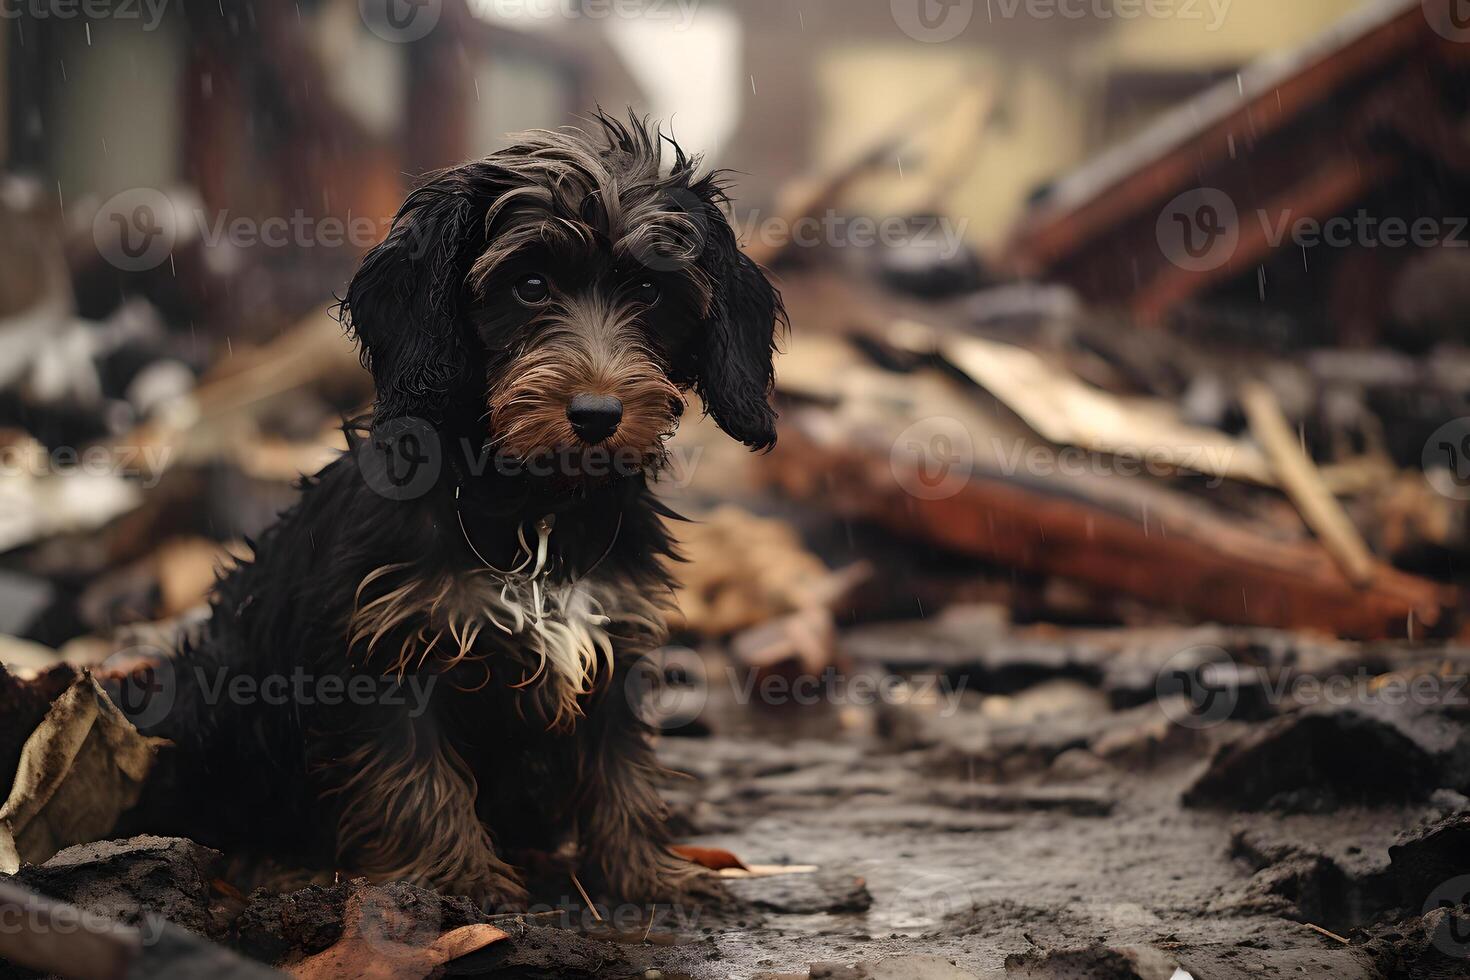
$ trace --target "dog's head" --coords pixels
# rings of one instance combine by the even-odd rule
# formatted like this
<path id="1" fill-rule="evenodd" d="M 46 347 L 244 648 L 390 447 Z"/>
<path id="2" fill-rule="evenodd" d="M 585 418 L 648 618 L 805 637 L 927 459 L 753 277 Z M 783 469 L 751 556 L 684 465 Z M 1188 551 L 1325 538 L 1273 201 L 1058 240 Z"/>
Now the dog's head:
<path id="1" fill-rule="evenodd" d="M 769 404 L 776 325 L 785 321 L 780 297 L 756 265 L 742 254 L 722 208 L 726 201 L 719 174 L 698 174 L 699 162 L 641 119 L 625 124 L 599 114 L 600 133 L 535 131 L 486 159 L 434 174 L 407 198 L 384 242 L 370 251 L 349 287 L 341 309 L 377 385 L 375 423 L 410 415 L 451 427 L 477 422 L 498 453 L 524 459 L 542 454 L 599 450 L 655 466 L 683 408 L 683 391 L 695 390 L 724 431 L 752 448 L 765 449 L 775 441 L 775 415 Z M 667 145 L 673 164 L 665 173 L 661 156 Z"/>

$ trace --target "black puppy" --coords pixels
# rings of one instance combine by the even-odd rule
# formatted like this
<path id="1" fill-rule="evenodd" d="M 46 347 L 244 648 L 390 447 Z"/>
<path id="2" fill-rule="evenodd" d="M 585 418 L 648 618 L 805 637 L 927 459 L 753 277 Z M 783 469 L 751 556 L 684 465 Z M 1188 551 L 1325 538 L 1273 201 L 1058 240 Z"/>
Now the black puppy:
<path id="1" fill-rule="evenodd" d="M 722 181 L 644 121 L 596 117 L 600 132 L 532 132 L 491 157 L 434 174 L 404 202 L 385 241 L 367 254 L 340 307 L 377 385 L 370 431 L 352 431 L 355 451 L 304 482 L 302 500 L 259 540 L 254 558 L 220 582 L 207 628 L 174 662 L 174 707 L 151 731 L 175 739 L 179 762 L 178 825 L 213 842 L 269 846 L 376 879 L 407 878 L 504 908 L 526 901 L 521 876 L 505 856 L 575 843 L 583 868 L 611 894 L 632 901 L 674 901 L 697 881 L 693 868 L 669 854 L 649 734 L 625 691 L 630 674 L 661 641 L 673 549 L 650 486 L 691 389 L 726 433 L 757 450 L 774 443 L 772 339 L 785 318 L 779 295 L 741 250 L 725 215 Z"/>

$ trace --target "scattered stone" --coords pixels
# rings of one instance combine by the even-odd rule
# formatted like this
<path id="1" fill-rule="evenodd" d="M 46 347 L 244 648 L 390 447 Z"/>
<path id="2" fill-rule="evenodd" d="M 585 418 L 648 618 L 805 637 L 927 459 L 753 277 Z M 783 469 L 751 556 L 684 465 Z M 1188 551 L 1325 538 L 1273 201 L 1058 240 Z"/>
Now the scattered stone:
<path id="1" fill-rule="evenodd" d="M 1374 929 L 1374 936 L 1363 946 L 1376 960 L 1381 975 L 1386 977 L 1434 980 L 1461 978 L 1467 975 L 1467 964 L 1470 960 L 1470 905 L 1454 909 L 1446 908 L 1434 909 L 1422 916 Z"/>
<path id="2" fill-rule="evenodd" d="M 1160 701 L 1151 701 L 1114 715 L 1112 725 L 1090 739 L 1088 748 L 1103 760 L 1132 771 L 1151 768 L 1172 757 L 1198 753 L 1205 736 L 1200 729 L 1177 724 Z M 1179 711 L 1173 717 L 1184 717 L 1187 710 L 1184 695 L 1177 697 Z"/>
<path id="3" fill-rule="evenodd" d="M 1048 772 L 1048 778 L 1062 782 L 1070 782 L 1083 781 L 1109 773 L 1111 769 L 1108 763 L 1087 749 L 1075 748 L 1065 751 L 1053 760 Z"/>
<path id="4" fill-rule="evenodd" d="M 1197 980 L 1259 980 L 1263 977 L 1280 978 L 1330 978 L 1334 980 L 1384 980 L 1370 951 L 1356 947 L 1346 947 L 1327 937 L 1317 937 L 1320 945 L 1280 949 L 1253 948 L 1245 944 L 1180 950 L 1178 954 L 1181 969 Z"/>
<path id="5" fill-rule="evenodd" d="M 1179 963 L 1166 953 L 1147 947 L 1131 947 L 1111 948 L 1102 945 L 1078 949 L 1060 950 L 1032 950 L 1025 953 L 1008 955 L 1003 963 L 1007 975 L 1032 980 L 1173 980 Z"/>
<path id="6" fill-rule="evenodd" d="M 205 936 L 213 933 L 210 909 L 210 883 L 221 860 L 219 853 L 186 839 L 142 836 L 120 841 L 109 841 L 73 846 L 60 851 L 42 865 L 26 865 L 13 878 L 28 889 L 65 902 L 126 925 L 139 926 L 151 914 L 161 916 L 183 928 Z"/>
<path id="7" fill-rule="evenodd" d="M 976 975 L 960 968 L 952 962 L 935 956 L 898 956 L 871 963 L 864 963 L 853 966 L 841 966 L 822 964 L 813 965 L 809 975 L 812 980 L 976 980 Z"/>
<path id="8" fill-rule="evenodd" d="M 637 976 L 641 970 L 629 961 L 635 954 L 634 948 L 589 939 L 568 930 L 502 922 L 496 924 L 510 934 L 509 938 L 446 964 L 445 975 L 499 978 L 506 980 L 575 980 L 579 978 Z"/>
<path id="9" fill-rule="evenodd" d="M 443 933 L 467 925 L 490 923 L 491 918 L 464 897 L 443 897 L 430 890 L 405 882 L 394 882 L 374 887 L 361 878 L 328 887 L 312 886 L 282 895 L 258 888 L 233 926 L 233 944 L 252 958 L 275 963 L 290 955 L 315 955 L 340 942 L 349 899 L 358 895 L 375 921 L 391 922 L 394 932 L 430 941 Z"/>
<path id="10" fill-rule="evenodd" d="M 1389 874 L 1393 882 L 1399 904 L 1412 912 L 1422 911 L 1425 903 L 1434 893 L 1449 881 L 1470 874 L 1470 812 L 1463 811 L 1401 836 L 1400 841 L 1389 848 L 1390 863 Z"/>
<path id="11" fill-rule="evenodd" d="M 822 870 L 811 874 L 782 875 L 752 879 L 735 879 L 726 882 L 731 892 L 738 898 L 759 910 L 779 914 L 839 914 L 865 912 L 872 906 L 872 898 L 863 879 L 845 873 Z"/>
<path id="12" fill-rule="evenodd" d="M 1288 716 L 1255 728 L 1218 750 L 1204 773 L 1184 795 L 1185 805 L 1251 811 L 1328 812 L 1346 804 L 1378 805 L 1399 804 L 1426 800 L 1437 787 L 1437 767 L 1431 755 L 1392 726 L 1349 710 L 1329 714 L 1307 713 Z"/>

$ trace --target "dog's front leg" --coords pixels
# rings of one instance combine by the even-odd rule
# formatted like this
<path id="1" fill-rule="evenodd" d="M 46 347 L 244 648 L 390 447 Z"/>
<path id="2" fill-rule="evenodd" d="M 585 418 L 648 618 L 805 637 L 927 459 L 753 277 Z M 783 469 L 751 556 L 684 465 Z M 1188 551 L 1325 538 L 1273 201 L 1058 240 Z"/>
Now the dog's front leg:
<path id="1" fill-rule="evenodd" d="M 509 911 L 525 907 L 528 897 L 514 869 L 497 857 L 491 837 L 475 812 L 476 787 L 475 778 L 427 715 L 418 719 L 396 718 L 375 733 L 358 732 L 346 745 L 339 737 L 332 757 L 316 768 L 324 786 L 323 795 L 337 801 L 336 843 L 339 863 L 374 880 L 406 879 L 448 893 L 469 896 L 490 910 Z"/>
<path id="2" fill-rule="evenodd" d="M 717 879 L 703 869 L 678 857 L 670 849 L 666 809 L 655 784 L 661 771 L 652 744 L 652 731 L 638 716 L 627 695 L 627 676 L 634 666 L 620 663 L 609 688 L 601 692 L 578 728 L 581 789 L 577 814 L 582 861 L 596 871 L 613 897 L 641 903 L 696 903 L 722 894 Z"/>

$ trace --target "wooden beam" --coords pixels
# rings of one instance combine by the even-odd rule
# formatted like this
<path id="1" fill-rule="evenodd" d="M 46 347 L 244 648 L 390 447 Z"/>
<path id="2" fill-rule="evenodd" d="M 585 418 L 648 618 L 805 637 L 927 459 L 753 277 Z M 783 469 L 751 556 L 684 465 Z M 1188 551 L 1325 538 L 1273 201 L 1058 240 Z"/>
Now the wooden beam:
<path id="1" fill-rule="evenodd" d="M 1180 499 L 1180 506 L 1130 515 L 1086 499 L 1082 482 L 974 476 L 948 499 L 923 500 L 904 492 L 893 472 L 894 458 L 851 439 L 819 440 L 788 424 L 765 470 L 772 483 L 796 499 L 813 500 L 847 518 L 867 520 L 954 552 L 1016 568 L 1058 576 L 1221 623 L 1315 630 L 1346 637 L 1376 639 L 1405 636 L 1442 626 L 1456 593 L 1447 587 L 1376 563 L 1371 588 L 1356 589 L 1321 545 L 1311 540 L 1283 540 L 1240 528 L 1237 523 Z"/>
<path id="2" fill-rule="evenodd" d="M 1296 505 L 1304 520 L 1322 542 L 1346 577 L 1357 587 L 1366 588 L 1371 585 L 1375 571 L 1373 557 L 1367 545 L 1341 505 L 1328 489 L 1315 465 L 1302 448 L 1272 391 L 1260 382 L 1248 382 L 1241 388 L 1241 400 L 1253 435 L 1265 451 L 1283 488 Z"/>
<path id="3" fill-rule="evenodd" d="M 1377 69 L 1416 44 L 1428 44 L 1434 36 L 1417 4 L 1394 20 L 1278 83 L 1254 98 L 1242 99 L 1239 106 L 1215 123 L 1183 137 L 1175 145 L 1162 147 L 1156 160 L 1140 159 L 1137 166 L 1109 185 L 1099 186 L 1085 202 L 1061 213 L 1044 213 L 1025 223 L 1011 246 L 1019 263 L 1033 269 L 1046 269 L 1134 215 L 1154 210 L 1173 195 L 1199 183 L 1212 167 L 1240 156 L 1308 110 L 1329 100 L 1334 92 L 1353 79 Z"/>
<path id="4" fill-rule="evenodd" d="M 1189 270 L 1163 260 L 1159 265 L 1157 275 L 1139 290 L 1131 302 L 1134 313 L 1145 323 L 1156 323 L 1175 306 L 1217 284 L 1237 277 L 1263 262 L 1276 248 L 1290 243 L 1288 238 L 1273 242 L 1275 231 L 1283 216 L 1291 223 L 1311 219 L 1322 221 L 1333 217 L 1399 170 L 1400 164 L 1389 157 L 1366 154 L 1362 156 L 1350 154 L 1338 157 L 1315 170 L 1289 190 L 1270 199 L 1258 208 L 1247 207 L 1245 200 L 1238 215 L 1239 241 L 1230 262 L 1212 270 Z M 1289 237 L 1289 224 L 1284 230 Z"/>

